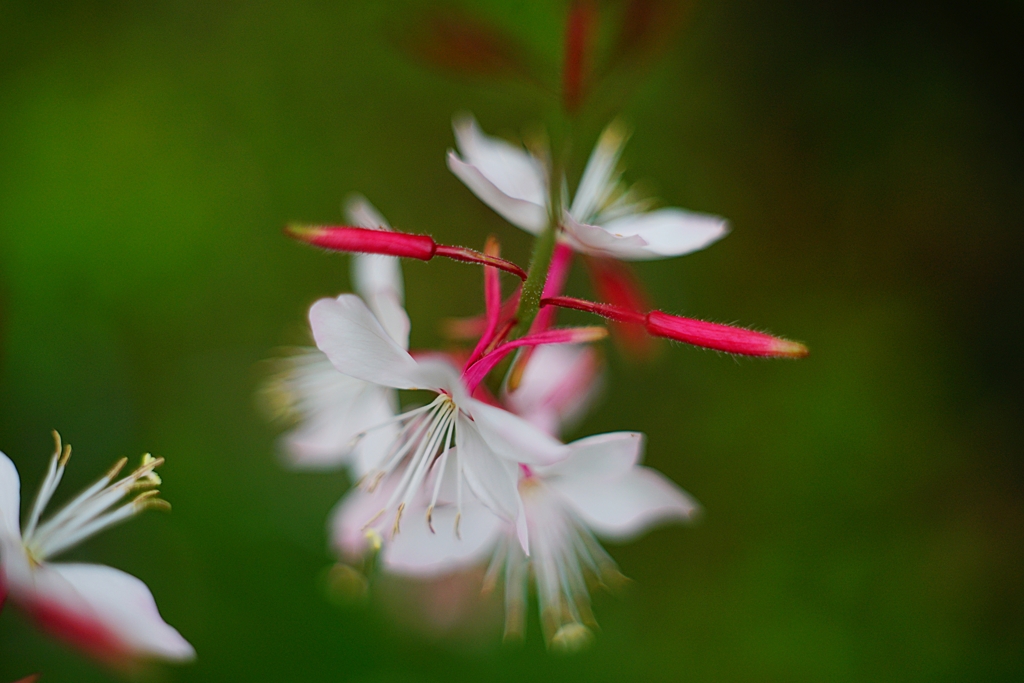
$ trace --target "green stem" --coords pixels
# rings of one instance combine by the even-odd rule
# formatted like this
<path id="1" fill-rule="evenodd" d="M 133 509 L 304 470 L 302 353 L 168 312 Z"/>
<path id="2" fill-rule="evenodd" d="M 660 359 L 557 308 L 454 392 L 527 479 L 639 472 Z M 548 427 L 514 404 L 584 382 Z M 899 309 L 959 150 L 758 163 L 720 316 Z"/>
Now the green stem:
<path id="1" fill-rule="evenodd" d="M 551 222 L 536 240 L 528 272 L 528 276 L 523 285 L 516 315 L 518 323 L 511 335 L 513 339 L 525 335 L 529 330 L 538 312 L 542 294 L 553 254 L 556 238 L 557 224 Z"/>
<path id="2" fill-rule="evenodd" d="M 549 179 L 548 215 L 548 225 L 536 240 L 529 267 L 527 278 L 523 285 L 516 316 L 518 323 L 509 338 L 514 339 L 527 334 L 539 310 L 540 302 L 550 266 L 562 215 L 562 187 L 568 144 L 571 139 L 571 126 L 560 120 L 558 130 L 552 131 L 558 142 L 553 141 L 553 156 Z M 570 130 L 561 130 L 567 126 Z"/>

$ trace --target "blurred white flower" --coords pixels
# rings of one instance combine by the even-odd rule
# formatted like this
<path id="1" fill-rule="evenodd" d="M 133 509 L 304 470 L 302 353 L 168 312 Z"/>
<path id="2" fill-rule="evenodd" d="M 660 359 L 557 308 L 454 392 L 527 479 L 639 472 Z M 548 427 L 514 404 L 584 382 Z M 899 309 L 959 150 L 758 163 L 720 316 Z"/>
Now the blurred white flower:
<path id="1" fill-rule="evenodd" d="M 589 159 L 572 202 L 561 218 L 561 238 L 580 253 L 624 260 L 649 260 L 678 256 L 702 249 L 726 235 L 729 226 L 723 218 L 674 208 L 648 210 L 649 202 L 640 199 L 635 191 L 622 183 L 618 162 L 627 137 L 621 125 L 612 123 L 602 134 Z M 483 133 L 472 116 L 455 118 L 453 125 L 458 151 L 449 150 L 447 160 L 449 168 L 480 199 L 511 223 L 535 235 L 540 234 L 549 223 L 549 164 L 521 147 Z"/>
<path id="2" fill-rule="evenodd" d="M 385 422 L 394 416 L 397 406 L 396 392 L 392 389 L 350 377 L 339 372 L 321 351 L 315 348 L 302 348 L 291 356 L 280 360 L 283 367 L 269 382 L 264 392 L 274 414 L 295 420 L 299 424 L 282 438 L 283 448 L 293 466 L 305 468 L 332 468 L 347 463 L 357 479 L 379 463 L 395 433 L 394 428 L 383 428 L 357 442 L 353 438 L 368 426 Z M 399 261 L 396 257 L 360 254 L 352 258 L 352 276 L 354 288 L 370 308 L 392 340 L 403 348 L 408 348 L 409 320 L 404 308 L 404 287 Z M 355 225 L 371 229 L 390 230 L 388 223 L 364 197 L 354 196 L 347 201 L 346 212 L 348 220 Z"/>
<path id="3" fill-rule="evenodd" d="M 360 526 L 368 529 L 381 522 L 397 534 L 403 513 L 414 504 L 425 504 L 424 527 L 430 527 L 446 477 L 451 479 L 454 489 L 453 537 L 458 540 L 464 511 L 464 483 L 483 504 L 501 518 L 515 524 L 521 545 L 527 546 L 526 529 L 517 488 L 518 464 L 542 465 L 555 462 L 569 455 L 565 445 L 515 414 L 473 397 L 473 392 L 487 371 L 512 349 L 534 343 L 579 343 L 604 336 L 603 328 L 549 330 L 533 340 L 529 336 L 498 346 L 461 372 L 445 358 L 437 355 L 415 358 L 390 337 L 363 301 L 352 294 L 336 298 L 319 300 L 310 310 L 310 322 L 317 345 L 340 373 L 386 388 L 430 391 L 436 396 L 426 405 L 405 412 L 384 423 L 365 425 L 363 434 L 368 435 L 381 428 L 397 424 L 398 430 L 383 461 L 363 477 L 363 489 L 378 511 Z"/>
<path id="4" fill-rule="evenodd" d="M 491 557 L 484 584 L 490 590 L 503 575 L 506 612 L 506 637 L 515 638 L 524 634 L 529 577 L 536 582 L 541 619 L 546 641 L 552 649 L 575 650 L 589 642 L 595 622 L 590 607 L 590 586 L 613 585 L 623 580 L 615 564 L 598 542 L 595 536 L 618 541 L 630 539 L 661 522 L 693 520 L 700 507 L 689 495 L 655 470 L 640 465 L 644 438 L 639 433 L 609 433 L 581 439 L 568 445 L 570 456 L 553 465 L 521 466 L 518 484 L 529 541 L 525 551 L 513 526 L 491 513 L 476 500 L 467 500 L 463 506 L 474 509 L 474 528 L 460 540 L 449 534 L 439 538 L 423 524 L 413 525 L 386 546 L 382 557 L 387 569 L 395 573 L 419 577 L 435 577 L 459 570 Z M 355 530 L 336 527 L 336 541 L 344 542 L 341 535 Z"/>
<path id="5" fill-rule="evenodd" d="M 71 453 L 70 446 L 61 447 L 59 436 L 54 432 L 57 445 L 44 480 L 30 512 L 27 524 L 19 529 L 20 479 L 12 460 L 0 452 L 0 607 L 7 596 L 44 630 L 67 641 L 108 664 L 122 666 L 150 657 L 184 662 L 195 657 L 194 649 L 177 631 L 162 620 L 148 587 L 135 577 L 106 566 L 77 563 L 53 563 L 50 559 L 101 531 L 127 519 L 148 507 L 169 507 L 157 497 L 160 480 L 154 471 L 164 460 L 145 456 L 141 466 L 120 480 L 113 481 L 126 462 L 124 458 L 102 478 L 44 521 L 39 520 L 60 482 Z M 131 501 L 123 502 L 124 497 L 138 492 Z"/>

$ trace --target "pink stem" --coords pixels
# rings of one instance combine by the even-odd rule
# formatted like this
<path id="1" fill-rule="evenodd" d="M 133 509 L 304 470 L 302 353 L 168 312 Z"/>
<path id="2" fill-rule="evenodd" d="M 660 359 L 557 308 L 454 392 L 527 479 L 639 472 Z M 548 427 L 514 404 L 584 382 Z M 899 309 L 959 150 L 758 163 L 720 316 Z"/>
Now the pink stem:
<path id="1" fill-rule="evenodd" d="M 499 323 L 501 308 L 501 296 L 500 281 L 497 269 L 490 266 L 484 266 L 486 327 L 469 359 L 467 360 L 466 367 L 477 361 L 492 342 Z M 501 251 L 496 239 L 490 237 L 484 252 L 489 256 L 497 256 Z"/>
<path id="2" fill-rule="evenodd" d="M 496 257 L 489 256 L 468 248 L 442 245 L 436 245 L 436 251 L 437 255 L 460 261 L 492 266 L 515 275 L 522 280 L 526 279 L 527 273 L 519 266 L 509 261 Z"/>
<path id="3" fill-rule="evenodd" d="M 505 356 L 516 348 L 546 344 L 561 344 L 594 342 L 607 336 L 607 330 L 602 327 L 582 327 L 549 330 L 535 334 L 531 334 L 502 344 L 468 367 L 463 373 L 464 384 L 471 393 L 486 376 Z"/>
<path id="4" fill-rule="evenodd" d="M 555 247 L 542 294 L 542 298 L 549 298 L 561 295 L 571 268 L 574 252 L 566 243 L 558 242 Z M 540 308 L 531 328 L 531 333 L 539 332 L 549 328 L 553 324 L 557 308 L 553 307 Z"/>

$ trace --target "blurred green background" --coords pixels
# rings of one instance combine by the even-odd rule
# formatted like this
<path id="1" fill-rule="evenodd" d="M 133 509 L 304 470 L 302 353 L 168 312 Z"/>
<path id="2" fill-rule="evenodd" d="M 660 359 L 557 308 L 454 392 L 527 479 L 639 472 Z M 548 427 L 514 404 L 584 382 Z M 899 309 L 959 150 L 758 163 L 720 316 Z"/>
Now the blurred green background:
<path id="1" fill-rule="evenodd" d="M 626 362 L 609 346 L 609 391 L 576 435 L 630 428 L 649 434 L 648 461 L 693 493 L 707 509 L 700 526 L 663 528 L 611 552 L 634 583 L 621 595 L 595 597 L 602 630 L 593 649 L 569 658 L 546 654 L 534 615 L 523 647 L 500 647 L 497 632 L 473 641 L 425 636 L 389 612 L 383 583 L 368 603 L 337 605 L 324 596 L 325 516 L 348 485 L 343 474 L 295 474 L 280 466 L 273 427 L 258 412 L 253 396 L 276 346 L 304 341 L 305 308 L 316 299 L 348 289 L 347 260 L 290 243 L 280 232 L 287 220 L 339 221 L 345 195 L 361 190 L 400 228 L 471 246 L 497 232 L 512 259 L 527 261 L 528 237 L 494 215 L 444 168 L 453 112 L 471 110 L 489 132 L 516 134 L 538 129 L 549 106 L 519 86 L 452 78 L 402 55 L 400 35 L 425 3 L 44 1 L 0 3 L 0 446 L 19 465 L 27 496 L 41 479 L 54 427 L 76 448 L 63 491 L 67 496 L 121 456 L 150 451 L 166 457 L 164 492 L 174 513 L 151 514 L 94 539 L 67 557 L 115 565 L 147 581 L 164 615 L 200 652 L 196 665 L 158 670 L 158 681 L 436 681 L 1015 681 L 1024 679 L 1024 453 L 1022 229 L 1024 210 L 1024 6 L 1018 2 L 704 2 L 621 108 L 634 133 L 625 155 L 630 180 L 646 179 L 664 202 L 728 216 L 734 233 L 704 253 L 637 266 L 659 308 L 702 317 L 755 325 L 808 342 L 813 355 L 801 362 L 752 362 L 667 344 L 649 365 Z M 474 267 L 438 262 L 405 264 L 414 346 L 438 345 L 437 320 L 478 311 L 480 273 Z M 0 615 L 0 682 L 41 670 L 44 681 L 108 681 L 109 674 L 31 629 L 14 609 Z M 556 84 L 563 2 L 495 0 L 470 7 L 528 44 L 544 77 Z M 581 127 L 580 151 L 589 149 L 603 120 Z M 586 279 L 576 272 L 573 292 L 588 295 Z"/>

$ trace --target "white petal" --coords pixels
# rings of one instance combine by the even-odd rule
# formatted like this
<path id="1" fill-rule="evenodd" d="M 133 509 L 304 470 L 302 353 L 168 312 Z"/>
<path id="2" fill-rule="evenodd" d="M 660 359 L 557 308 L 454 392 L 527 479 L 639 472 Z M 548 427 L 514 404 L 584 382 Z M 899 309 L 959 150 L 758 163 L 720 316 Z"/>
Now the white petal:
<path id="1" fill-rule="evenodd" d="M 335 299 L 321 299 L 311 307 L 309 315 L 311 326 L 318 348 L 326 354 L 336 368 L 344 374 L 373 383 L 400 389 L 431 388 L 423 379 L 416 362 L 384 329 L 362 300 L 356 295 L 343 295 Z"/>
<path id="2" fill-rule="evenodd" d="M 105 659 L 113 657 L 154 657 L 178 661 L 191 660 L 195 655 L 194 649 L 175 629 L 164 622 L 159 613 L 152 595 L 142 581 L 118 570 L 98 564 L 45 564 L 33 572 L 33 593 L 16 596 L 20 603 L 39 621 L 41 626 Z"/>
<path id="3" fill-rule="evenodd" d="M 366 532 L 366 526 L 382 509 L 394 487 L 396 478 L 392 477 L 392 481 L 386 481 L 373 493 L 369 493 L 360 488 L 351 488 L 328 516 L 328 534 L 335 551 L 348 561 L 357 561 L 369 550 L 371 543 Z"/>
<path id="4" fill-rule="evenodd" d="M 654 259 L 678 256 L 702 249 L 725 236 L 729 230 L 727 221 L 721 217 L 688 211 L 677 208 L 666 208 L 649 212 L 630 215 L 609 221 L 601 226 L 611 234 L 627 236 L 633 235 L 641 237 L 647 244 L 645 255 L 632 257 L 640 259 Z"/>
<path id="5" fill-rule="evenodd" d="M 480 501 L 503 519 L 511 521 L 516 519 L 520 506 L 517 485 L 518 475 L 515 464 L 498 457 L 481 435 L 476 424 L 460 412 L 456 426 L 456 447 L 458 456 L 466 482 Z"/>
<path id="6" fill-rule="evenodd" d="M 577 479 L 553 480 L 551 483 L 596 534 L 615 540 L 626 540 L 661 522 L 692 520 L 699 510 L 699 505 L 684 491 L 658 472 L 646 467 L 634 467 L 624 477 L 608 479 Z"/>
<path id="7" fill-rule="evenodd" d="M 506 401 L 513 411 L 547 433 L 557 435 L 567 429 L 586 412 L 598 392 L 600 384 L 597 355 L 593 348 L 583 345 L 544 345 L 535 348 L 517 389 L 506 396 Z"/>
<path id="8" fill-rule="evenodd" d="M 507 195 L 492 183 L 478 168 L 463 161 L 453 151 L 449 151 L 447 158 L 447 166 L 479 199 L 512 224 L 535 235 L 540 234 L 549 222 L 545 205 L 511 197 Z"/>
<path id="9" fill-rule="evenodd" d="M 513 463 L 536 464 L 550 464 L 566 458 L 570 453 L 567 446 L 521 417 L 501 408 L 495 407 L 474 399 L 470 399 L 459 405 L 470 414 L 483 438 L 496 455 Z"/>
<path id="10" fill-rule="evenodd" d="M 283 440 L 293 465 L 305 468 L 331 468 L 346 463 L 357 463 L 355 475 L 360 476 L 378 462 L 387 446 L 394 437 L 397 429 L 385 427 L 372 431 L 356 443 L 352 442 L 355 436 L 372 426 L 382 424 L 394 416 L 392 390 L 341 375 L 332 365 L 327 365 L 336 382 L 332 392 L 324 391 L 311 399 L 304 422 L 286 435 Z"/>
<path id="11" fill-rule="evenodd" d="M 401 300 L 394 292 L 381 291 L 374 294 L 363 294 L 363 299 L 377 318 L 384 330 L 403 349 L 409 349 L 409 330 L 412 326 Z"/>
<path id="12" fill-rule="evenodd" d="M 492 183 L 507 196 L 543 206 L 547 200 L 547 181 L 543 164 L 520 146 L 514 145 L 500 138 L 484 134 L 472 116 L 461 116 L 452 121 L 458 149 L 465 162 L 474 166 Z"/>
<path id="13" fill-rule="evenodd" d="M 586 222 L 595 214 L 604 202 L 609 192 L 615 189 L 616 167 L 627 137 L 621 124 L 613 122 L 602 133 L 586 165 L 574 198 L 570 211 L 579 221 Z"/>
<path id="14" fill-rule="evenodd" d="M 366 302 L 390 336 L 404 348 L 408 348 L 409 321 L 404 309 L 404 287 L 399 258 L 369 254 L 358 254 L 353 256 L 352 267 L 352 277 L 355 290 Z M 346 204 L 346 213 L 350 222 L 359 227 L 371 229 L 390 230 L 390 226 L 380 213 L 361 195 L 351 195 Z"/>
<path id="15" fill-rule="evenodd" d="M 20 479 L 16 468 L 12 461 L 2 452 L 0 452 L 0 532 L 8 536 L 20 538 Z"/>
<path id="16" fill-rule="evenodd" d="M 389 540 L 386 545 L 383 558 L 388 569 L 396 573 L 426 577 L 449 573 L 479 562 L 490 554 L 502 530 L 506 523 L 479 502 L 472 498 L 463 505 L 463 514 L 459 522 L 459 536 L 455 532 L 455 518 L 458 511 L 454 505 L 438 506 L 433 512 L 432 521 L 434 532 L 430 531 L 423 509 L 404 516 L 400 533 Z"/>
<path id="17" fill-rule="evenodd" d="M 651 254 L 646 240 L 638 235 L 616 235 L 601 227 L 578 222 L 566 212 L 563 216 L 564 236 L 575 250 L 591 255 L 608 257 L 624 260 L 640 260 L 654 258 Z"/>
<path id="18" fill-rule="evenodd" d="M 615 480 L 627 474 L 641 460 L 645 441 L 644 434 L 635 432 L 616 432 L 596 435 L 577 440 L 567 445 L 572 454 L 564 460 L 550 466 L 537 468 L 537 472 L 551 483 L 566 481 L 578 482 L 584 487 L 596 482 Z"/>
<path id="19" fill-rule="evenodd" d="M 347 198 L 345 205 L 345 212 L 348 220 L 355 226 L 371 229 L 379 229 L 390 230 L 391 226 L 375 207 L 361 194 L 354 193 Z"/>

